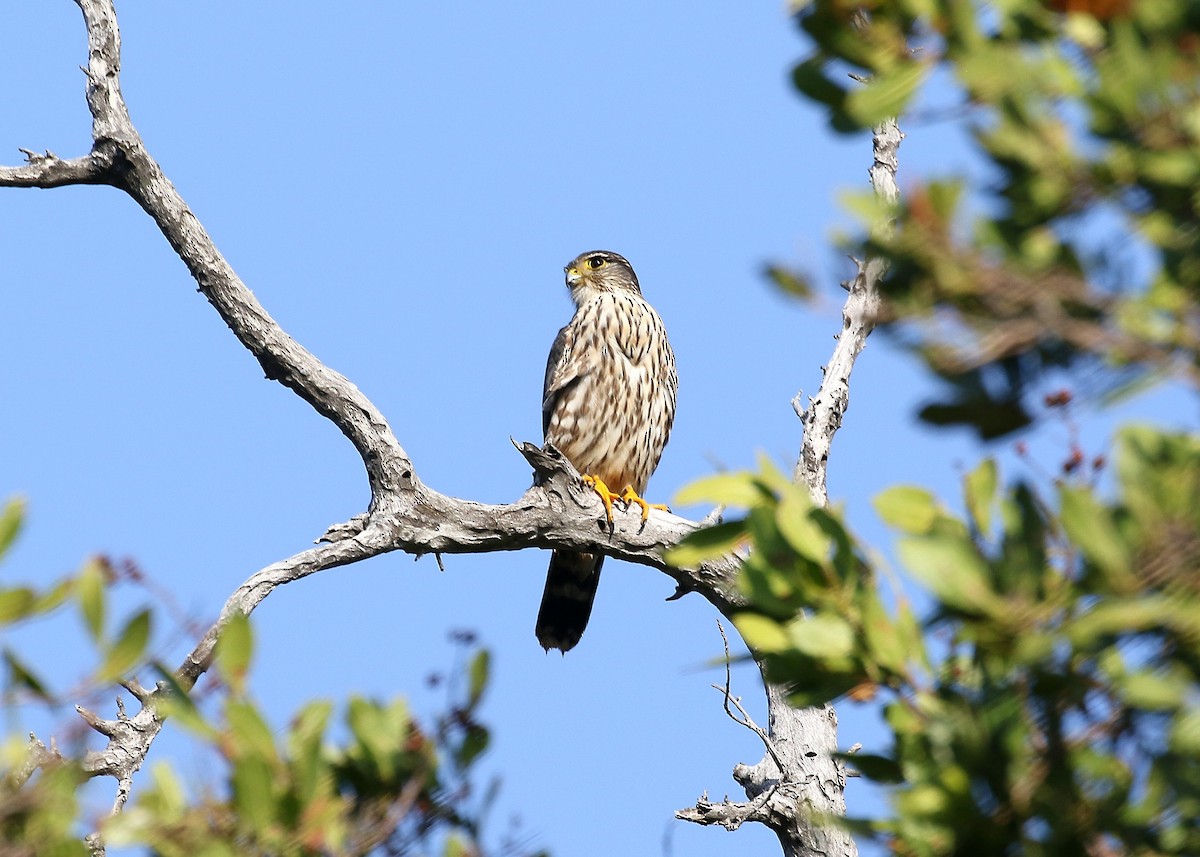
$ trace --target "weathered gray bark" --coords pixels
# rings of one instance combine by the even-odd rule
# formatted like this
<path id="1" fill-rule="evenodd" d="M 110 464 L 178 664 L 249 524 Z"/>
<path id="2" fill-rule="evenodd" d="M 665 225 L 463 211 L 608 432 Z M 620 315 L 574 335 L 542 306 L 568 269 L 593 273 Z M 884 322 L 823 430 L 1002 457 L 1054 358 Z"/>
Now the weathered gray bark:
<path id="1" fill-rule="evenodd" d="M 785 854 L 794 857 L 813 855 L 856 856 L 857 848 L 850 836 L 839 828 L 812 822 L 812 815 L 845 816 L 845 769 L 832 755 L 837 749 L 837 718 L 832 706 L 796 710 L 788 705 L 780 689 L 767 686 L 768 730 L 756 729 L 769 749 L 762 761 L 751 767 L 739 764 L 733 776 L 745 789 L 749 801 L 713 803 L 703 796 L 696 805 L 675 813 L 680 818 L 703 824 L 717 824 L 731 830 L 748 821 L 762 822 L 777 833 Z M 855 362 L 875 324 L 880 303 L 878 285 L 885 272 L 881 260 L 860 261 L 843 310 L 843 327 L 819 389 L 805 408 L 798 397 L 792 402 L 803 425 L 802 447 L 793 478 L 807 485 L 816 503 L 827 505 L 827 465 L 832 442 L 849 404 L 849 378 Z M 894 120 L 877 127 L 873 136 L 874 160 L 869 175 L 876 193 L 890 201 L 898 200 L 897 153 L 903 136 Z"/>
<path id="2" fill-rule="evenodd" d="M 802 406 L 800 393 L 792 402 L 804 426 L 802 449 L 792 478 L 809 486 L 815 502 L 825 506 L 828 501 L 826 482 L 827 464 L 833 438 L 849 405 L 849 378 L 855 362 L 875 324 L 880 305 L 878 286 L 886 270 L 881 259 L 856 260 L 857 274 L 849 286 L 849 294 L 843 309 L 843 327 L 830 360 L 823 370 L 823 382 L 807 407 Z M 895 202 L 900 197 L 897 183 L 898 149 L 904 137 L 895 120 L 889 120 L 875 129 L 873 136 L 874 161 L 869 171 L 870 180 L 876 194 L 889 202 Z"/>
<path id="3" fill-rule="evenodd" d="M 675 579 L 679 594 L 696 591 L 728 617 L 744 605 L 735 585 L 737 562 L 732 556 L 690 569 L 668 568 L 661 555 L 700 524 L 658 511 L 643 525 L 637 512 L 619 512 L 610 529 L 596 494 L 581 487 L 577 474 L 557 452 L 519 443 L 517 448 L 540 474 L 540 484 L 511 504 L 491 505 L 450 497 L 424 485 L 382 414 L 347 378 L 327 367 L 281 329 L 237 275 L 145 147 L 128 113 L 120 88 L 120 39 L 113 0 L 74 0 L 83 12 L 88 37 L 87 100 L 93 120 L 93 149 L 88 155 L 72 159 L 26 151 L 26 164 L 0 168 L 0 187 L 56 187 L 75 184 L 109 185 L 128 193 L 150 216 L 192 274 L 201 291 L 242 344 L 258 359 L 268 378 L 284 384 L 340 429 L 360 453 L 371 488 L 368 512 L 351 521 L 331 527 L 321 543 L 253 574 L 228 599 L 218 620 L 179 667 L 175 679 L 186 692 L 207 669 L 219 632 L 233 612 L 249 613 L 278 586 L 327 569 L 397 550 L 414 554 L 471 553 L 538 547 L 594 551 L 660 569 Z M 831 708 L 796 711 L 776 691 L 768 689 L 767 757 L 755 766 L 738 765 L 733 774 L 746 790 L 750 802 L 713 804 L 705 800 L 678 814 L 696 822 L 734 827 L 755 820 L 775 829 L 787 855 L 856 855 L 854 844 L 846 833 L 816 822 L 811 813 L 844 814 L 844 774 L 830 754 L 836 749 L 836 718 Z M 803 478 L 823 503 L 827 449 L 847 404 L 849 371 L 872 326 L 877 270 L 862 265 L 845 309 L 846 325 L 819 393 L 804 416 Z M 169 690 L 163 683 L 150 691 L 131 681 L 125 685 L 142 708 L 109 721 L 81 709 L 85 721 L 108 738 L 107 747 L 88 756 L 86 766 L 92 774 L 113 776 L 119 783 L 113 812 L 119 812 L 163 722 L 159 702 Z M 876 135 L 876 166 L 894 178 L 898 129 L 890 138 L 885 128 Z M 878 191 L 883 180 L 871 172 Z"/>

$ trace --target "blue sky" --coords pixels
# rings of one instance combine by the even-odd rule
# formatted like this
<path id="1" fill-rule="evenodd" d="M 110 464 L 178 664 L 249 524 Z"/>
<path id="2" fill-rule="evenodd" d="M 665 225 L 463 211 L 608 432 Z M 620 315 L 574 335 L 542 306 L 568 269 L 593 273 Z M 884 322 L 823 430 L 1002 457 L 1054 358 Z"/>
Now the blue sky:
<path id="1" fill-rule="evenodd" d="M 807 47 L 779 4 L 543 3 L 520 4 L 381 4 L 121 3 L 124 95 L 146 144 L 245 281 L 289 333 L 356 384 L 382 409 L 426 484 L 458 496 L 499 503 L 521 495 L 530 473 L 508 438 L 540 440 L 540 393 L 546 351 L 572 311 L 561 267 L 581 250 L 611 248 L 629 257 L 675 344 L 681 381 L 676 429 L 648 495 L 657 502 L 718 467 L 749 467 L 760 450 L 789 467 L 801 437 L 789 401 L 799 388 L 814 393 L 840 323 L 838 281 L 850 272 L 829 237 L 849 222 L 838 206 L 839 189 L 865 187 L 870 139 L 834 137 L 788 86 L 788 70 Z M 9 407 L 0 427 L 0 492 L 29 498 L 28 528 L 3 571 L 9 579 L 49 580 L 96 551 L 134 559 L 192 616 L 208 621 L 240 581 L 366 507 L 362 464 L 339 433 L 290 392 L 268 381 L 210 308 L 147 216 L 112 188 L 0 192 L 0 251 L 6 312 L 0 320 L 0 394 Z M 649 569 L 609 562 L 588 635 L 566 658 L 544 655 L 531 633 L 548 556 L 527 552 L 417 561 L 399 554 L 322 574 L 279 590 L 253 615 L 259 648 L 252 688 L 278 724 L 310 697 L 407 695 L 421 712 L 441 704 L 422 679 L 451 662 L 450 629 L 473 628 L 494 653 L 494 679 L 484 713 L 496 736 L 485 766 L 504 780 L 496 827 L 518 812 L 530 841 L 561 855 L 774 853 L 774 837 L 761 828 L 730 834 L 671 821 L 701 794 L 739 796 L 729 769 L 762 757 L 756 738 L 724 717 L 710 661 L 721 651 L 714 610 L 696 596 L 667 604 L 671 580 Z M 830 493 L 867 541 L 888 545 L 868 500 L 889 484 L 918 481 L 953 499 L 958 474 L 980 455 L 968 436 L 924 431 L 912 416 L 930 388 L 910 359 L 876 336 L 855 369 L 851 405 L 830 462 Z M 74 3 L 58 0 L 7 7 L 0 25 L 0 162 L 18 163 L 17 146 L 77 156 L 91 144 L 80 66 L 86 61 L 82 22 Z M 77 619 L 70 613 L 11 641 L 66 687 L 87 668 Z M 972 166 L 957 127 L 911 127 L 901 153 L 903 183 Z M 767 262 L 791 262 L 814 275 L 822 299 L 804 307 L 775 293 L 760 272 Z M 169 728 L 150 760 L 170 759 L 198 783 L 216 772 Z M 873 712 L 842 705 L 842 745 L 881 741 Z M 159 652 L 176 664 L 192 643 L 163 628 Z M 1116 416 L 1089 419 L 1086 441 L 1099 450 Z M 857 815 L 877 807 L 865 786 L 852 783 L 848 801 Z M 735 688 L 761 716 L 753 673 L 741 671 Z M 1042 440 L 1051 469 L 1066 432 L 1052 425 Z M 1125 409 L 1174 418 L 1157 397 Z M 120 602 L 132 609 L 146 597 L 130 590 Z"/>

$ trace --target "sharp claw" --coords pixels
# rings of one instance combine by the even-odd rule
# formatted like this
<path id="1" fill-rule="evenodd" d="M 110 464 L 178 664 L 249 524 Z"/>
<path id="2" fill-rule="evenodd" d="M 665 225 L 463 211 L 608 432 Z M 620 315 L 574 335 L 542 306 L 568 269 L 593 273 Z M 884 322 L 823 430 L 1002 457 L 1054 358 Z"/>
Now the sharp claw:
<path id="1" fill-rule="evenodd" d="M 622 501 L 627 507 L 631 504 L 635 504 L 641 507 L 641 520 L 644 524 L 648 519 L 650 510 L 655 509 L 670 512 L 668 506 L 664 504 L 652 504 L 641 498 L 631 486 L 627 486 L 621 494 L 616 494 L 606 485 L 604 481 L 595 475 L 586 474 L 581 477 L 582 483 L 592 489 L 600 498 L 604 505 L 609 526 L 613 526 L 613 501 Z"/>
<path id="2" fill-rule="evenodd" d="M 613 524 L 613 515 L 612 500 L 621 498 L 618 495 L 614 494 L 600 478 L 592 475 L 584 475 L 582 478 L 583 483 L 591 488 L 598 494 L 604 505 L 606 511 L 607 521 L 611 528 Z"/>
<path id="3" fill-rule="evenodd" d="M 627 504 L 638 504 L 641 508 L 641 519 L 643 523 L 648 520 L 650 509 L 657 509 L 665 511 L 669 511 L 668 507 L 664 504 L 653 504 L 649 503 L 641 497 L 633 490 L 631 486 L 627 486 L 620 498 Z"/>

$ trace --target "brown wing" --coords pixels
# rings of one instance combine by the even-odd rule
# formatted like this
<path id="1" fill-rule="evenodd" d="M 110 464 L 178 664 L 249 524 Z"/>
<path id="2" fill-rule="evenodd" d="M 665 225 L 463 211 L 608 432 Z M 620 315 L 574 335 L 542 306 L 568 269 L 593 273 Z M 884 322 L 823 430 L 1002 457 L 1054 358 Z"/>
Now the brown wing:
<path id="1" fill-rule="evenodd" d="M 544 436 L 548 430 L 555 406 L 564 389 L 577 381 L 578 377 L 573 375 L 569 378 L 555 379 L 556 373 L 559 369 L 566 347 L 570 324 L 560 329 L 553 343 L 548 356 L 544 381 L 542 407 Z"/>

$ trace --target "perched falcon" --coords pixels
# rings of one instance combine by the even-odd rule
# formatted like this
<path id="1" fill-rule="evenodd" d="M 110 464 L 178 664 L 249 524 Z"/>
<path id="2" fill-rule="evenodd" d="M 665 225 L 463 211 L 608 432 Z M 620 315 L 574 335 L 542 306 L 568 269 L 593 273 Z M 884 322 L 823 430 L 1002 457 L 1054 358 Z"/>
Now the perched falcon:
<path id="1" fill-rule="evenodd" d="M 583 253 L 565 267 L 566 281 L 577 309 L 570 323 L 559 331 L 548 358 L 543 395 L 543 427 L 545 440 L 560 450 L 601 497 L 611 523 L 613 500 L 641 506 L 643 521 L 653 507 L 640 497 L 659 461 L 672 427 L 676 404 L 677 378 L 674 356 L 660 317 L 642 295 L 637 277 L 627 259 L 608 250 Z M 589 619 L 603 561 L 601 554 L 553 551 L 535 631 L 541 646 L 568 651 L 578 643 Z"/>

